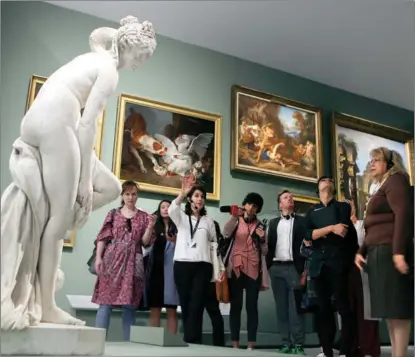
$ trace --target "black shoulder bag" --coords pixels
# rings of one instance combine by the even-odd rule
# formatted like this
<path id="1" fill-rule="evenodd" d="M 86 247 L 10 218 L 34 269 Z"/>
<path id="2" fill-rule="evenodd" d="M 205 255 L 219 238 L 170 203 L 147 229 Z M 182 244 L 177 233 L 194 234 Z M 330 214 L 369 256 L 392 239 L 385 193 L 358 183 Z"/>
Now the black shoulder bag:
<path id="1" fill-rule="evenodd" d="M 230 252 L 234 243 L 235 235 L 239 225 L 239 217 L 237 223 L 232 233 L 229 237 L 223 238 L 219 240 L 218 241 L 218 252 L 222 260 L 225 267 L 227 266 L 229 260 Z"/>
<path id="2" fill-rule="evenodd" d="M 92 253 L 90 257 L 87 262 L 89 272 L 94 275 L 97 275 L 97 273 L 95 269 L 96 254 L 97 248 L 97 241 L 95 238 L 94 244 L 94 248 Z M 113 209 L 109 212 L 111 212 L 111 223 L 113 222 L 114 216 L 116 209 Z M 109 244 L 109 241 L 108 241 L 105 247 Z"/>

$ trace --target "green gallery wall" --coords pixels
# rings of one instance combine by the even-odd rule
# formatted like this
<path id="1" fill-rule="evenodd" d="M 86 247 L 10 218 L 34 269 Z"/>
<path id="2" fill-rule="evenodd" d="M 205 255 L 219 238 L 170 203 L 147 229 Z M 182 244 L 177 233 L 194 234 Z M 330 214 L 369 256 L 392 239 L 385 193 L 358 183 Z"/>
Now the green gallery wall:
<path id="1" fill-rule="evenodd" d="M 332 111 L 339 111 L 403 129 L 413 133 L 413 112 L 372 100 L 289 74 L 164 37 L 158 35 L 158 47 L 152 58 L 137 72 L 121 71 L 118 88 L 107 104 L 103 138 L 102 160 L 108 167 L 112 167 L 114 136 L 117 112 L 117 98 L 120 93 L 135 95 L 190 108 L 222 115 L 222 175 L 221 204 L 239 203 L 248 191 L 257 191 L 265 197 L 264 212 L 276 211 L 276 194 L 285 187 L 298 194 L 313 195 L 315 185 L 293 181 L 230 172 L 230 138 L 231 86 L 237 84 L 300 101 L 323 108 L 324 170 L 327 175 L 331 173 L 330 121 Z M 47 76 L 77 55 L 89 51 L 88 38 L 93 29 L 104 26 L 117 27 L 114 23 L 40 2 L 1 2 L 1 192 L 11 181 L 8 167 L 12 144 L 19 134 L 20 122 L 24 114 L 30 77 L 34 74 Z M 64 288 L 58 294 L 58 303 L 67 310 L 69 307 L 65 294 L 91 295 L 95 278 L 87 272 L 86 262 L 91 252 L 93 241 L 108 209 L 117 203 L 94 212 L 85 227 L 78 231 L 74 248 L 63 251 L 62 268 L 66 276 Z M 276 333 L 277 329 L 272 293 L 268 291 L 260 295 L 260 334 Z M 138 205 L 144 210 L 153 211 L 163 196 L 147 193 L 141 193 Z M 218 203 L 208 203 L 208 212 L 222 224 L 228 217 L 219 213 Z M 315 334 L 311 334 L 309 342 L 315 341 Z M 210 329 L 208 320 L 204 325 L 206 330 Z M 311 321 L 306 329 L 311 332 Z"/>

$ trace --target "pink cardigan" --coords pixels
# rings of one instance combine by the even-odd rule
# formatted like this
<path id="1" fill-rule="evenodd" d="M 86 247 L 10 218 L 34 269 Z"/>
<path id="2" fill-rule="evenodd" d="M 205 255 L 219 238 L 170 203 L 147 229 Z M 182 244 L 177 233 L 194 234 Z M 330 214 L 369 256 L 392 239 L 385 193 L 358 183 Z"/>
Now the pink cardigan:
<path id="1" fill-rule="evenodd" d="M 261 245 L 261 270 L 262 274 L 261 279 L 261 286 L 260 290 L 264 291 L 269 289 L 269 279 L 267 271 L 268 271 L 266 266 L 265 257 L 268 251 L 267 241 Z M 223 235 L 226 237 L 230 237 L 238 224 L 238 229 L 235 235 L 238 235 L 238 231 L 242 229 L 246 230 L 247 225 L 243 219 L 239 217 L 239 223 L 237 218 L 231 217 L 226 223 L 223 230 Z M 227 268 L 229 278 L 232 276 L 233 266 L 233 257 L 235 245 L 236 241 L 232 246 L 232 251 L 227 254 L 230 258 Z M 247 239 L 251 239 L 248 236 Z"/>

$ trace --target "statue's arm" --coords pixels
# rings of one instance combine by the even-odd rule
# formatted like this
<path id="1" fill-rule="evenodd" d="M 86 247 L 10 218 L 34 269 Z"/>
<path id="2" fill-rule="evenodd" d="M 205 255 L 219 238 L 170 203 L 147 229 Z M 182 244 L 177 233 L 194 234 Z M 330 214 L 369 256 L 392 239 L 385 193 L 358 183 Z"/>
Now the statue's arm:
<path id="1" fill-rule="evenodd" d="M 115 67 L 105 67 L 100 70 L 91 91 L 86 103 L 83 114 L 78 127 L 78 139 L 80 148 L 81 160 L 81 167 L 80 184 L 89 185 L 92 175 L 92 157 L 96 136 L 97 126 L 99 118 L 105 108 L 108 98 L 114 91 L 118 82 L 118 73 Z"/>

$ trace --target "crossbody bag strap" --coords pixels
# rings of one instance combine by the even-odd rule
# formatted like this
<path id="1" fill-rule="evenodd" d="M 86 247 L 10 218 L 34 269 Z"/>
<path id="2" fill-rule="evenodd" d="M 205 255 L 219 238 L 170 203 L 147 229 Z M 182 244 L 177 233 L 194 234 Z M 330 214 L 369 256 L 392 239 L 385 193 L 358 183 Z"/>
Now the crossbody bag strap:
<path id="1" fill-rule="evenodd" d="M 224 258 L 224 265 L 226 266 L 228 263 L 229 258 L 234 244 L 236 232 L 237 232 L 239 225 L 239 217 L 236 225 L 232 233 L 228 239 L 230 239 L 230 242 L 228 250 Z"/>

